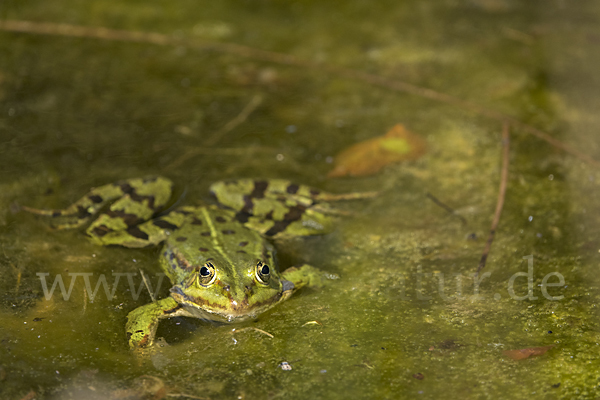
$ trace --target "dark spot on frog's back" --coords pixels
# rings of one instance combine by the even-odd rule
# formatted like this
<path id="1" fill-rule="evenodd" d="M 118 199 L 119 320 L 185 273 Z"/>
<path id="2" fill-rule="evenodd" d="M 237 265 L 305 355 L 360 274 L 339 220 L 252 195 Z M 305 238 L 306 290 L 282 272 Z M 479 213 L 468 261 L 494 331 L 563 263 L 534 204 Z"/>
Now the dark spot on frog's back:
<path id="1" fill-rule="evenodd" d="M 217 216 L 215 219 L 216 221 L 220 223 L 224 223 L 228 221 L 223 217 L 221 216 Z"/>
<path id="2" fill-rule="evenodd" d="M 237 250 L 237 253 L 243 254 L 247 254 L 247 252 L 243 250 Z"/>
<path id="3" fill-rule="evenodd" d="M 179 242 L 183 242 L 187 241 L 187 237 L 185 237 L 179 236 L 181 237 L 177 237 L 175 240 Z"/>
<path id="4" fill-rule="evenodd" d="M 285 230 L 287 227 L 292 221 L 290 220 L 283 220 L 281 221 L 275 221 L 275 222 L 271 228 L 265 232 L 266 237 L 267 236 L 273 236 Z"/>
<path id="5" fill-rule="evenodd" d="M 98 237 L 102 237 L 106 235 L 108 233 L 113 231 L 113 230 L 104 225 L 100 225 L 98 226 L 93 228 L 92 231 L 94 235 Z"/>
<path id="6" fill-rule="evenodd" d="M 137 227 L 134 227 L 127 230 L 127 232 L 132 236 L 139 239 L 146 240 L 149 238 L 149 235 L 146 233 L 142 231 Z"/>
<path id="7" fill-rule="evenodd" d="M 245 241 L 241 242 L 238 244 L 240 247 L 244 247 L 250 242 Z"/>
<path id="8" fill-rule="evenodd" d="M 240 212 L 235 215 L 235 220 L 243 224 L 244 223 L 248 222 L 249 218 L 251 215 L 245 212 Z"/>
<path id="9" fill-rule="evenodd" d="M 203 232 L 199 235 L 203 236 L 208 237 L 206 236 L 211 236 L 211 233 L 208 231 L 204 232 Z"/>
<path id="10" fill-rule="evenodd" d="M 105 214 L 109 216 L 109 217 L 117 219 L 120 219 L 129 227 L 136 225 L 142 221 L 139 217 L 134 214 L 127 213 L 122 210 L 111 210 Z"/>
<path id="11" fill-rule="evenodd" d="M 135 191 L 133 187 L 128 183 L 124 183 L 120 185 L 119 186 L 124 193 L 129 194 L 134 192 Z"/>
<path id="12" fill-rule="evenodd" d="M 91 215 L 86 208 L 80 205 L 77 208 L 78 212 L 77 213 L 78 218 L 82 219 L 91 216 Z"/>
<path id="13" fill-rule="evenodd" d="M 153 225 L 154 225 L 162 229 L 174 230 L 177 229 L 177 226 L 166 221 L 161 219 L 157 219 L 152 221 Z"/>
<path id="14" fill-rule="evenodd" d="M 242 211 L 251 214 L 253 209 L 254 205 L 252 201 L 252 197 L 248 195 L 244 195 L 243 197 L 244 205 L 242 208 Z"/>
<path id="15" fill-rule="evenodd" d="M 139 195 L 133 187 L 128 183 L 123 183 L 119 185 L 119 186 L 123 192 L 129 196 L 133 200 L 137 202 L 143 202 L 144 200 L 148 200 L 148 207 L 154 210 L 154 204 L 155 200 L 154 196 L 150 195 L 145 196 L 143 195 Z"/>
<path id="16" fill-rule="evenodd" d="M 287 193 L 292 194 L 296 194 L 299 189 L 299 185 L 295 184 L 290 184 L 286 189 Z"/>
<path id="17" fill-rule="evenodd" d="M 155 200 L 154 196 L 150 195 L 146 196 L 138 195 L 137 193 L 133 192 L 129 194 L 130 198 L 135 201 L 140 203 L 147 199 L 148 203 L 148 207 L 152 209 L 154 209 L 154 204 Z"/>
<path id="18" fill-rule="evenodd" d="M 210 250 L 208 248 L 200 247 L 198 250 L 201 252 L 206 252 Z"/>
<path id="19" fill-rule="evenodd" d="M 268 182 L 266 181 L 255 181 L 254 184 L 254 188 L 250 195 L 251 198 L 263 198 L 266 190 L 268 186 Z"/>
<path id="20" fill-rule="evenodd" d="M 297 206 L 291 207 L 289 209 L 288 213 L 285 214 L 284 219 L 290 221 L 294 221 L 299 220 L 302 216 L 306 209 L 305 207 L 298 205 Z"/>
<path id="21" fill-rule="evenodd" d="M 58 217 L 62 215 L 62 212 L 60 211 L 55 211 L 52 213 L 52 217 Z"/>
<path id="22" fill-rule="evenodd" d="M 97 195 L 91 195 L 87 198 L 89 198 L 89 200 L 96 204 L 100 203 L 104 200 L 103 199 L 101 196 Z"/>
<path id="23" fill-rule="evenodd" d="M 235 231 L 233 230 L 222 230 L 222 233 L 225 235 L 235 234 Z"/>
<path id="24" fill-rule="evenodd" d="M 201 225 L 203 224 L 201 220 L 195 217 L 194 217 L 191 223 L 193 225 Z"/>

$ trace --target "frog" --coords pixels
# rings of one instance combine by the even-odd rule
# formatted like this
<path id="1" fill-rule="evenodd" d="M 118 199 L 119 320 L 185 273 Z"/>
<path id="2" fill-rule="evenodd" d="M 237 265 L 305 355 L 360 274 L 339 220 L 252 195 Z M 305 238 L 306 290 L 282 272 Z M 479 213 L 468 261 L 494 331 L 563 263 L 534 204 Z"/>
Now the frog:
<path id="1" fill-rule="evenodd" d="M 244 321 L 254 318 L 289 298 L 295 292 L 304 287 L 318 288 L 324 284 L 326 273 L 308 264 L 290 267 L 280 272 L 276 263 L 274 242 L 281 239 L 325 234 L 331 231 L 334 217 L 346 214 L 330 205 L 335 201 L 367 198 L 375 196 L 374 192 L 334 194 L 281 179 L 262 180 L 244 179 L 214 182 L 209 188 L 216 204 L 184 206 L 164 210 L 171 200 L 174 184 L 170 179 L 159 176 L 123 180 L 93 188 L 80 199 L 64 209 L 48 210 L 22 206 L 23 210 L 50 218 L 50 225 L 57 229 L 77 228 L 87 225 L 85 232 L 91 241 L 99 245 L 138 248 L 161 246 L 159 261 L 160 267 L 172 284 L 169 296 L 134 309 L 127 315 L 126 330 L 129 347 L 134 350 L 150 348 L 155 344 L 158 323 L 165 318 L 189 317 L 221 323 L 230 323 Z"/>

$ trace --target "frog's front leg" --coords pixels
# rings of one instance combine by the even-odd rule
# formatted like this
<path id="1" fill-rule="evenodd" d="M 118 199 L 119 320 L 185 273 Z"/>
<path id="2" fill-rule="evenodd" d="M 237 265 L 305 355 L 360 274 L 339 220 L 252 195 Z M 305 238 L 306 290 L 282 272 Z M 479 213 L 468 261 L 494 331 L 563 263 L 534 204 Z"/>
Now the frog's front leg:
<path id="1" fill-rule="evenodd" d="M 158 301 L 139 307 L 130 312 L 127 317 L 126 331 L 130 348 L 135 349 L 148 347 L 153 344 L 156 331 L 158 324 L 161 319 L 183 316 L 191 316 L 184 308 L 171 297 L 167 297 Z"/>
<path id="2" fill-rule="evenodd" d="M 282 301 L 288 298 L 297 290 L 306 286 L 316 288 L 321 287 L 325 281 L 324 272 L 308 264 L 305 264 L 299 267 L 293 267 L 289 268 L 282 273 L 282 280 L 284 281 L 283 288 L 283 292 Z"/>

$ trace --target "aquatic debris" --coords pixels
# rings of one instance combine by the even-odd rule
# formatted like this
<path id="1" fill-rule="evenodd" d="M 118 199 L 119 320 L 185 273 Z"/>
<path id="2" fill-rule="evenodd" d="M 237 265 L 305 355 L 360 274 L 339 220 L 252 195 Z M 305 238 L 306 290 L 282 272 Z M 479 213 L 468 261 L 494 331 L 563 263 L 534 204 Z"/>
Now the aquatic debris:
<path id="1" fill-rule="evenodd" d="M 24 396 L 19 400 L 34 400 L 36 398 L 37 394 L 35 391 L 31 390 Z"/>
<path id="2" fill-rule="evenodd" d="M 248 330 L 253 330 L 263 334 L 271 338 L 275 338 L 273 337 L 275 336 L 263 330 L 253 327 L 245 327 L 247 328 L 235 329 L 235 328 L 229 333 L 233 335 L 236 333 L 237 333 Z"/>
<path id="3" fill-rule="evenodd" d="M 143 375 L 134 379 L 129 388 L 112 391 L 110 399 L 114 399 L 125 400 L 138 399 L 159 400 L 163 399 L 168 395 L 166 387 L 163 381 L 156 377 L 148 375 Z"/>
<path id="4" fill-rule="evenodd" d="M 322 326 L 323 324 L 316 320 L 312 320 L 314 321 L 309 321 L 303 324 L 302 327 L 306 326 L 307 325 L 318 325 Z"/>
<path id="5" fill-rule="evenodd" d="M 514 360 L 521 360 L 526 359 L 533 356 L 537 356 L 545 354 L 548 350 L 554 347 L 554 344 L 549 346 L 537 347 L 533 347 L 515 350 L 507 350 L 503 351 L 503 354 Z"/>
<path id="6" fill-rule="evenodd" d="M 503 148 L 502 155 L 502 166 L 499 190 L 495 211 L 489 235 L 476 272 L 476 276 L 484 268 L 492 245 L 503 208 L 506 192 L 508 178 L 509 162 L 510 138 L 510 125 L 506 122 L 504 122 L 502 130 L 502 144 Z"/>
<path id="7" fill-rule="evenodd" d="M 464 225 L 468 225 L 468 223 L 466 219 L 455 211 L 454 209 L 447 205 L 429 192 L 426 192 L 426 196 L 436 204 L 445 210 L 450 214 L 454 216 L 460 220 L 463 224 Z"/>
<path id="8" fill-rule="evenodd" d="M 426 143 L 424 139 L 409 131 L 402 124 L 397 124 L 388 131 L 385 135 L 377 137 L 358 143 L 347 148 L 338 154 L 334 160 L 334 168 L 328 173 L 328 177 L 359 176 L 366 176 L 375 174 L 387 165 L 404 161 L 415 160 L 424 154 L 426 150 Z"/>
<path id="9" fill-rule="evenodd" d="M 292 367 L 288 362 L 284 361 L 280 363 L 279 366 L 282 370 L 287 371 L 292 370 Z"/>

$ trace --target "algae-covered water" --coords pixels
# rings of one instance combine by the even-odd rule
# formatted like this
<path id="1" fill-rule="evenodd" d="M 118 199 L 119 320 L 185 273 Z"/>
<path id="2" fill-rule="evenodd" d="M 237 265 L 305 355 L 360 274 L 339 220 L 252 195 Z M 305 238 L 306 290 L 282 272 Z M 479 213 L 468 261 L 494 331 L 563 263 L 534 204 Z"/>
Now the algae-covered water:
<path id="1" fill-rule="evenodd" d="M 139 385 L 154 382 L 153 398 L 209 399 L 420 398 L 516 399 L 595 398 L 600 396 L 600 326 L 598 321 L 600 228 L 599 106 L 600 2 L 482 0 L 301 2 L 273 1 L 145 1 L 5 0 L 0 3 L 0 395 L 2 399 L 140 398 Z M 337 277 L 320 289 L 305 289 L 254 321 L 231 327 L 182 318 L 161 322 L 157 335 L 162 339 L 152 355 L 137 358 L 128 349 L 124 322 L 129 311 L 152 300 L 139 275 L 143 271 L 154 289 L 158 283 L 158 250 L 97 247 L 79 231 L 52 231 L 44 219 L 19 211 L 19 206 L 63 208 L 93 187 L 121 179 L 162 174 L 176 182 L 177 205 L 209 203 L 208 186 L 216 180 L 252 177 L 289 179 L 335 193 L 379 191 L 377 198 L 344 203 L 335 231 L 325 236 L 277 243 L 282 268 L 308 262 Z M 427 153 L 416 161 L 391 165 L 368 177 L 327 178 L 337 154 L 346 147 L 383 134 L 398 123 L 428 141 Z M 506 199 L 485 269 L 474 279 L 495 212 L 502 167 L 502 120 L 511 117 Z M 43 294 L 60 275 L 71 297 Z M 121 274 L 113 294 L 93 289 L 102 275 L 110 285 Z M 513 361 L 511 350 L 541 348 L 536 356 Z M 549 141 L 532 134 L 536 129 L 548 134 Z M 157 297 L 169 295 L 164 281 Z"/>

